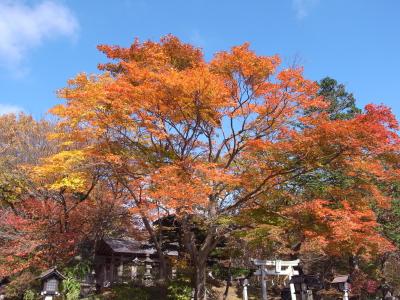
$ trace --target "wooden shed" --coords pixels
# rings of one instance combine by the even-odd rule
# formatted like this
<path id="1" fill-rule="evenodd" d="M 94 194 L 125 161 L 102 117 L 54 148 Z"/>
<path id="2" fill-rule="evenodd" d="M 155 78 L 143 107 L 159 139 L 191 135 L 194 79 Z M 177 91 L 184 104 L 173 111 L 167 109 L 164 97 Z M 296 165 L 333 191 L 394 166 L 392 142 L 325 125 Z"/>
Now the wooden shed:
<path id="1" fill-rule="evenodd" d="M 143 277 L 146 270 L 146 262 L 151 261 L 152 267 L 152 274 L 156 279 L 158 275 L 158 256 L 156 250 L 147 243 L 131 239 L 105 238 L 99 242 L 96 248 L 95 259 L 95 263 L 96 283 L 102 286 L 106 286 L 113 283 L 129 282 Z M 178 256 L 177 252 L 167 252 L 167 256 Z"/>

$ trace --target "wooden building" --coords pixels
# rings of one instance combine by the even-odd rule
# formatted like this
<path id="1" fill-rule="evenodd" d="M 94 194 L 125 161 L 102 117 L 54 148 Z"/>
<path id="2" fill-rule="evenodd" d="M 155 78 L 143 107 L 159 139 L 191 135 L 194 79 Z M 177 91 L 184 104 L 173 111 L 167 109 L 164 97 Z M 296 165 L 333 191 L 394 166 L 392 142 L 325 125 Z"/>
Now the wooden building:
<path id="1" fill-rule="evenodd" d="M 95 255 L 95 276 L 96 284 L 100 286 L 107 286 L 114 283 L 120 283 L 134 281 L 142 281 L 146 275 L 148 279 L 151 273 L 151 279 L 158 279 L 158 256 L 156 250 L 147 243 L 138 241 L 131 239 L 125 239 L 105 238 L 98 243 Z M 167 254 L 168 257 L 176 257 L 179 253 L 176 251 L 169 251 Z"/>

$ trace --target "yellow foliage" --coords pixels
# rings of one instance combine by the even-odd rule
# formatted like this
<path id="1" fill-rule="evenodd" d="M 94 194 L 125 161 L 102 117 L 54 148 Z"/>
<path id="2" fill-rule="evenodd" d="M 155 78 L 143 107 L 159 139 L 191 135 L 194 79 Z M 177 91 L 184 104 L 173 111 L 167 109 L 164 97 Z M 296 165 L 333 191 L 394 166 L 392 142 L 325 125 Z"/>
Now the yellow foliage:
<path id="1" fill-rule="evenodd" d="M 55 154 L 43 160 L 44 163 L 34 168 L 34 173 L 39 181 L 43 181 L 46 187 L 52 190 L 56 190 L 67 189 L 75 191 L 80 190 L 85 186 L 86 176 L 82 170 L 85 162 L 85 156 L 83 150 L 66 150 Z"/>

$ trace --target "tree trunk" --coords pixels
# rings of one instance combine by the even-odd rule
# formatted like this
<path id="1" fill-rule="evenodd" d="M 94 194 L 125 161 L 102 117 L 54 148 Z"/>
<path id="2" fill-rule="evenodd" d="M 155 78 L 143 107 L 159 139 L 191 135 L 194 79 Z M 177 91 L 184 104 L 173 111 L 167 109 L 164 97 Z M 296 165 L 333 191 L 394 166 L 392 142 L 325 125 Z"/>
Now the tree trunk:
<path id="1" fill-rule="evenodd" d="M 358 261 L 358 257 L 354 255 L 350 255 L 349 258 L 349 263 L 350 273 L 352 273 L 354 271 L 359 269 Z"/>
<path id="2" fill-rule="evenodd" d="M 186 218 L 182 223 L 183 239 L 185 247 L 190 255 L 193 268 L 194 268 L 193 277 L 192 283 L 195 290 L 195 292 L 193 300 L 207 300 L 206 286 L 206 282 L 207 260 L 209 255 L 215 248 L 218 242 L 218 238 L 216 232 L 215 227 L 210 227 L 207 233 L 206 237 L 204 241 L 201 245 L 197 246 L 196 242 L 196 238 L 194 234 L 191 229 L 193 224 L 190 224 L 189 218 Z"/>
<path id="3" fill-rule="evenodd" d="M 159 272 L 160 280 L 164 281 L 162 282 L 167 282 L 168 280 L 168 275 L 167 261 L 164 254 L 161 249 L 159 250 L 157 250 L 159 261 Z"/>
<path id="4" fill-rule="evenodd" d="M 223 300 L 227 300 L 228 295 L 230 286 L 232 285 L 232 281 L 231 268 L 231 262 L 229 263 L 228 276 L 226 282 L 226 288 L 223 295 Z"/>
<path id="5" fill-rule="evenodd" d="M 207 299 L 206 288 L 206 262 L 200 262 L 195 264 L 195 273 L 194 280 L 195 290 L 194 299 L 197 300 Z"/>

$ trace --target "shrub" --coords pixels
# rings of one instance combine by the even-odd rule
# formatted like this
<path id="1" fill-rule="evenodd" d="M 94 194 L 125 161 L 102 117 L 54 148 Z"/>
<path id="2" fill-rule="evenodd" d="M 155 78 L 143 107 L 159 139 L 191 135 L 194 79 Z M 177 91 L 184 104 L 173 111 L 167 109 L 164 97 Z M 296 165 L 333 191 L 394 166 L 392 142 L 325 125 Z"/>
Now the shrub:
<path id="1" fill-rule="evenodd" d="M 75 300 L 79 299 L 80 291 L 80 283 L 76 278 L 69 276 L 67 278 L 63 280 L 62 285 L 62 293 L 64 296 L 65 300 Z"/>
<path id="2" fill-rule="evenodd" d="M 74 266 L 64 269 L 64 273 L 66 278 L 62 283 L 62 293 L 65 300 L 74 300 L 79 299 L 81 287 L 80 282 L 90 271 L 89 264 L 84 262 L 80 262 Z"/>
<path id="3" fill-rule="evenodd" d="M 112 288 L 112 298 L 109 299 L 118 300 L 124 300 L 128 299 L 133 300 L 150 300 L 151 298 L 148 292 L 145 288 L 140 288 L 134 287 L 127 285 L 117 285 Z"/>
<path id="4" fill-rule="evenodd" d="M 190 284 L 190 280 L 189 280 L 185 278 L 180 278 L 176 280 L 171 282 L 170 283 L 168 287 L 167 298 L 167 299 L 172 300 L 189 300 L 191 299 L 191 295 L 192 289 Z"/>
<path id="5" fill-rule="evenodd" d="M 20 299 L 24 297 L 25 291 L 32 290 L 32 292 L 36 289 L 36 285 L 39 283 L 36 279 L 36 276 L 32 273 L 28 271 L 22 273 L 18 276 L 12 279 L 11 283 L 6 286 L 6 299 Z"/>
<path id="6" fill-rule="evenodd" d="M 36 292 L 30 289 L 29 289 L 25 291 L 23 298 L 23 300 L 33 300 L 38 299 L 38 296 Z"/>

